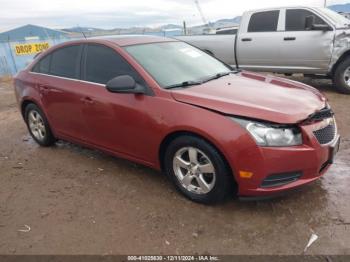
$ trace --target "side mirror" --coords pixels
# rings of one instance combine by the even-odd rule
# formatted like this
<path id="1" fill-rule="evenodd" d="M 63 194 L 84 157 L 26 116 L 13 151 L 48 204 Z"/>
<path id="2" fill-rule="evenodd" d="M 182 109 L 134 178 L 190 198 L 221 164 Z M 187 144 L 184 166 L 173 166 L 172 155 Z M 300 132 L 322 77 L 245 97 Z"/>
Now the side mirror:
<path id="1" fill-rule="evenodd" d="M 313 26 L 313 30 L 326 31 L 331 31 L 333 30 L 329 25 L 325 24 L 314 24 Z"/>
<path id="2" fill-rule="evenodd" d="M 305 20 L 305 29 L 307 30 L 311 30 L 328 31 L 332 31 L 332 29 L 329 25 L 325 24 L 315 24 L 315 16 L 311 15 L 309 16 L 307 16 Z"/>
<path id="3" fill-rule="evenodd" d="M 313 30 L 313 29 L 315 22 L 315 16 L 311 15 L 312 16 L 307 16 L 305 19 L 305 29 L 308 30 Z"/>
<path id="4" fill-rule="evenodd" d="M 107 90 L 114 93 L 126 93 L 141 94 L 145 94 L 146 92 L 145 88 L 141 85 L 137 84 L 133 77 L 129 75 L 122 75 L 114 78 L 107 82 L 106 87 Z"/>

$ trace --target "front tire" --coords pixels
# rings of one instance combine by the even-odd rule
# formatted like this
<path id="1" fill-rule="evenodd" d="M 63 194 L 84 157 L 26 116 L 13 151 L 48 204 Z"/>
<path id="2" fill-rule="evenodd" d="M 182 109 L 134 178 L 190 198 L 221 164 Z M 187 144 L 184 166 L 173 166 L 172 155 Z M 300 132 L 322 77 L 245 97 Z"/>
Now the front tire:
<path id="1" fill-rule="evenodd" d="M 333 78 L 333 82 L 337 91 L 344 94 L 350 94 L 350 57 L 348 58 L 347 58 L 338 65 L 335 71 Z"/>
<path id="2" fill-rule="evenodd" d="M 172 141 L 167 148 L 165 153 L 164 164 L 165 172 L 173 183 L 179 192 L 189 199 L 196 202 L 207 204 L 222 202 L 231 191 L 234 184 L 232 175 L 230 169 L 217 149 L 203 139 L 193 136 L 188 135 L 179 137 Z"/>
<path id="3" fill-rule="evenodd" d="M 25 111 L 25 121 L 27 125 L 30 134 L 35 141 L 41 146 L 47 147 L 53 145 L 56 141 L 56 140 L 53 135 L 48 122 L 44 114 L 40 108 L 34 104 L 30 104 L 26 106 Z"/>

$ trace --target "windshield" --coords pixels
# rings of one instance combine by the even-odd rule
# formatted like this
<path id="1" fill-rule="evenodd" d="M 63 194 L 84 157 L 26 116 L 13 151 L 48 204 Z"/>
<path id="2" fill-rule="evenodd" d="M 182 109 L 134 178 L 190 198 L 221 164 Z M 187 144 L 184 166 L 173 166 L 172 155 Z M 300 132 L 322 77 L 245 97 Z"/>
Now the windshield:
<path id="1" fill-rule="evenodd" d="M 328 17 L 336 24 L 348 25 L 350 24 L 350 20 L 346 18 L 338 13 L 327 8 L 317 8 Z"/>
<path id="2" fill-rule="evenodd" d="M 137 60 L 140 65 L 154 78 L 161 87 L 165 88 L 179 85 L 188 86 L 192 83 L 199 83 L 204 80 L 217 75 L 231 72 L 231 69 L 223 63 L 204 52 L 183 42 L 164 42 L 162 43 L 156 43 L 130 46 L 124 47 L 126 51 Z"/>

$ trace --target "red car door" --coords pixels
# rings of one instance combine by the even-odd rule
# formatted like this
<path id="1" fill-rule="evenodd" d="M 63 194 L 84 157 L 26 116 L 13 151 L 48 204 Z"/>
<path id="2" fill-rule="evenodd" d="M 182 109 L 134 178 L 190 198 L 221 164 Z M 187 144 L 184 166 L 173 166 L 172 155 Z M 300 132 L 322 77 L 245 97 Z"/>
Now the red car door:
<path id="1" fill-rule="evenodd" d="M 145 85 L 144 81 L 128 63 L 114 50 L 105 46 L 93 44 L 89 44 L 86 50 L 85 59 L 85 68 L 83 76 L 86 93 L 91 103 L 85 103 L 83 111 L 83 115 L 86 122 L 89 127 L 90 134 L 89 141 L 96 145 L 115 152 L 126 154 L 132 157 L 140 158 L 146 161 L 150 161 L 147 156 L 148 145 L 156 143 L 148 132 L 154 132 L 157 124 L 150 114 L 149 110 L 160 110 L 152 107 L 153 101 L 157 99 L 153 96 L 129 94 L 111 93 L 106 89 L 105 84 L 111 79 L 120 75 L 130 75 L 139 83 Z"/>
<path id="2" fill-rule="evenodd" d="M 84 105 L 84 89 L 79 80 L 80 76 L 80 64 L 83 47 L 82 45 L 73 45 L 67 47 L 61 48 L 54 51 L 42 59 L 39 63 L 43 63 L 38 70 L 33 70 L 38 72 L 36 78 L 41 97 L 42 103 L 50 123 L 53 129 L 58 136 L 69 137 L 78 140 L 85 140 L 87 133 L 86 125 L 82 116 L 82 108 Z M 50 67 L 45 69 L 45 63 Z"/>

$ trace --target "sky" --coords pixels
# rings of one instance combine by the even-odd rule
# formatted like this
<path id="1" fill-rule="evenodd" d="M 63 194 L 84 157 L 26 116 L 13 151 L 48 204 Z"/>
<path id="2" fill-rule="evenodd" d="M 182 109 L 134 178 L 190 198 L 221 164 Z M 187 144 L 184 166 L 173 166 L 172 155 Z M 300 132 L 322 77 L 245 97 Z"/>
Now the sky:
<path id="1" fill-rule="evenodd" d="M 123 28 L 136 26 L 143 27 L 147 26 L 151 27 L 155 27 L 166 24 L 180 24 L 184 21 L 190 26 L 202 24 L 201 18 L 195 4 L 195 0 L 129 0 L 125 1 L 117 0 L 8 0 L 0 0 L 0 32 L 13 28 L 27 24 L 33 24 L 55 28 L 67 28 L 76 26 L 87 27 L 93 27 L 109 29 L 116 28 Z M 202 9 L 205 16 L 208 21 L 215 21 L 222 18 L 232 18 L 241 14 L 246 10 L 282 6 L 294 6 L 298 5 L 309 6 L 324 6 L 324 0 L 199 0 Z M 350 0 L 328 0 L 328 5 L 345 3 L 350 2 Z"/>

